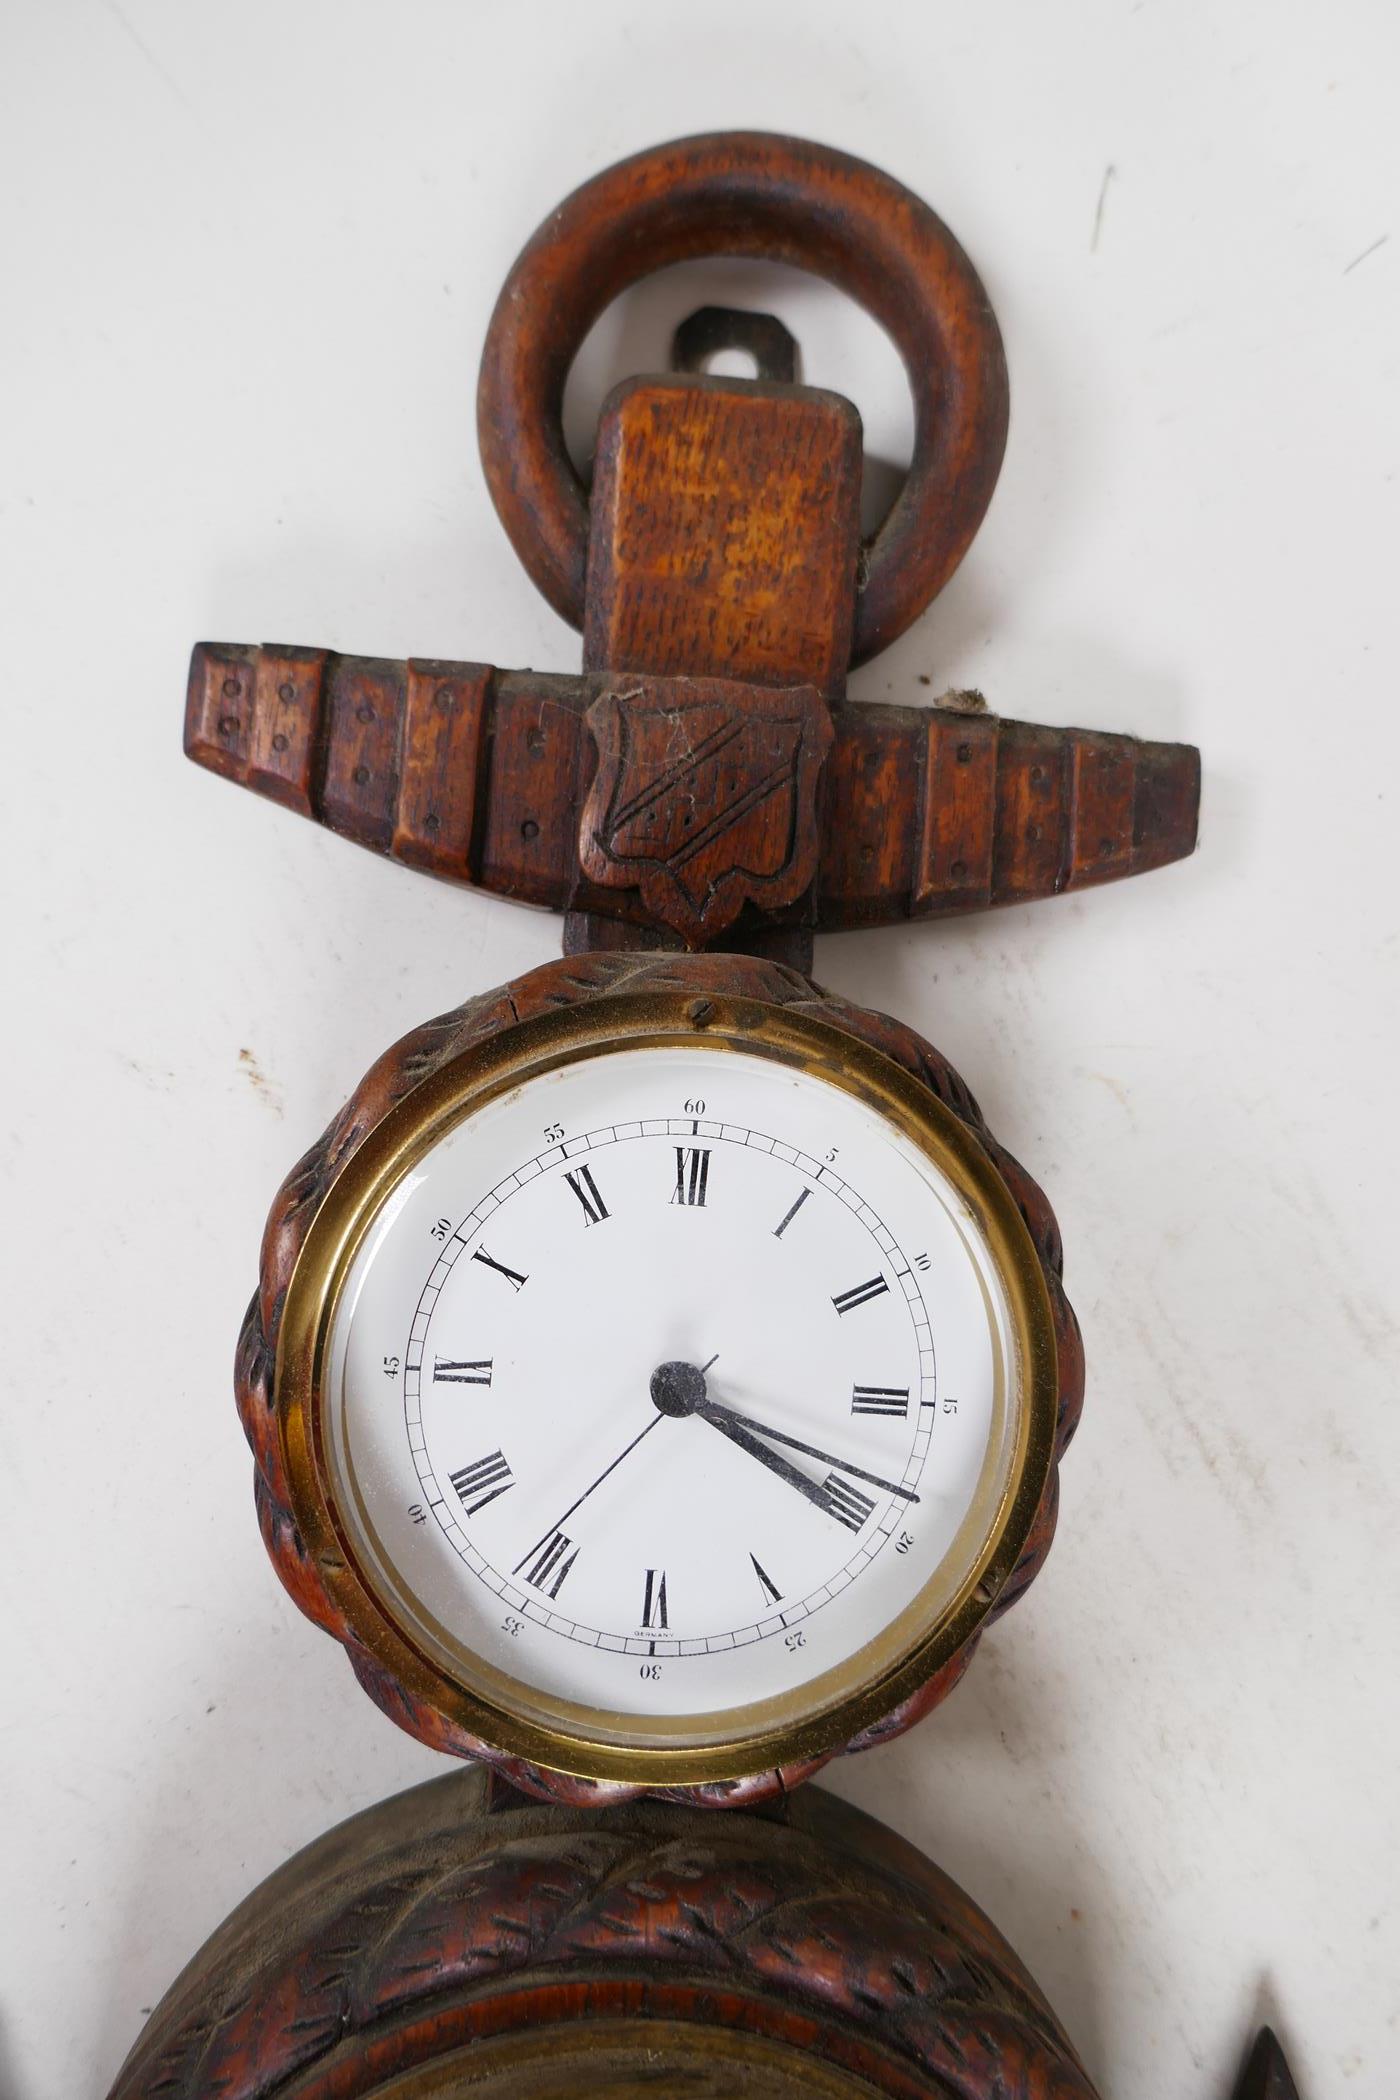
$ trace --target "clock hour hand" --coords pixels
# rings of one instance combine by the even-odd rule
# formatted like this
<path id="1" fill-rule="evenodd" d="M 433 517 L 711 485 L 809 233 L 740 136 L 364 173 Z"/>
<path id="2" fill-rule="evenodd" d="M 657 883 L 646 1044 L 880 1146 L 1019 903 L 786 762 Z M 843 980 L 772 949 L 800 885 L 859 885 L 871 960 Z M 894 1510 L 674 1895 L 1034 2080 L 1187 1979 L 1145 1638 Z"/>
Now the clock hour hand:
<path id="1" fill-rule="evenodd" d="M 696 1406 L 695 1411 L 740 1442 L 739 1431 L 749 1438 L 756 1436 L 798 1451 L 829 1465 L 843 1473 L 867 1482 L 910 1503 L 920 1501 L 918 1494 L 855 1464 L 846 1459 L 772 1428 L 707 1397 Z"/>
<path id="2" fill-rule="evenodd" d="M 735 1420 L 728 1419 L 727 1411 L 705 1407 L 694 1411 L 724 1435 L 739 1448 L 750 1454 L 829 1516 L 834 1513 L 827 1488 L 806 1475 Z"/>

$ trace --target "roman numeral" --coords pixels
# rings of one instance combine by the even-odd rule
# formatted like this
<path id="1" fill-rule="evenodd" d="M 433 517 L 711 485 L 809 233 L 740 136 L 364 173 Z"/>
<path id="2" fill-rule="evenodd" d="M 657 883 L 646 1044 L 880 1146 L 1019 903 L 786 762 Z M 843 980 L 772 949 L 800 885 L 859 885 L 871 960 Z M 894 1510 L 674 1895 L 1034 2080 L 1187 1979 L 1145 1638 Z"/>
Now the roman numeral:
<path id="1" fill-rule="evenodd" d="M 672 1205 L 705 1207 L 710 1153 L 708 1149 L 676 1146 L 676 1186 L 670 1201 Z"/>
<path id="2" fill-rule="evenodd" d="M 781 1238 L 788 1227 L 812 1192 L 809 1187 L 804 1187 L 773 1232 L 773 1236 Z"/>
<path id="3" fill-rule="evenodd" d="M 451 1474 L 451 1483 L 468 1515 L 474 1515 L 509 1489 L 514 1483 L 511 1468 L 498 1450 Z"/>
<path id="4" fill-rule="evenodd" d="M 664 1570 L 657 1570 L 648 1568 L 645 1575 L 644 1604 L 641 1624 L 648 1629 L 665 1629 L 669 1627 L 666 1575 Z"/>
<path id="5" fill-rule="evenodd" d="M 857 1385 L 853 1385 L 852 1413 L 907 1417 L 911 1389 Z"/>
<path id="6" fill-rule="evenodd" d="M 832 1302 L 838 1313 L 842 1315 L 888 1291 L 889 1287 L 884 1275 L 879 1275 L 862 1284 L 833 1297 Z"/>
<path id="7" fill-rule="evenodd" d="M 589 1227 L 608 1218 L 610 1214 L 599 1192 L 590 1167 L 585 1164 L 579 1170 L 566 1172 L 565 1178 L 582 1206 L 585 1216 L 585 1226 Z"/>
<path id="8" fill-rule="evenodd" d="M 756 1556 L 750 1551 L 750 1557 L 752 1565 L 766 1599 L 775 1604 L 781 1601 L 781 1592 L 757 1560 Z"/>
<path id="9" fill-rule="evenodd" d="M 496 1271 L 505 1277 L 517 1292 L 529 1281 L 527 1276 L 514 1270 L 490 1256 L 483 1247 L 473 1252 L 472 1259 Z"/>
<path id="10" fill-rule="evenodd" d="M 465 1361 L 449 1360 L 434 1356 L 433 1381 L 488 1386 L 492 1384 L 493 1359 Z"/>
<path id="11" fill-rule="evenodd" d="M 512 1572 L 519 1573 L 528 1561 L 532 1562 L 526 1572 L 526 1580 L 555 1599 L 577 1558 L 578 1549 L 566 1535 L 556 1530 L 530 1550 Z"/>
<path id="12" fill-rule="evenodd" d="M 858 1532 L 875 1509 L 875 1502 L 867 1498 L 835 1472 L 830 1472 L 822 1484 L 824 1505 L 830 1514 L 852 1532 Z"/>

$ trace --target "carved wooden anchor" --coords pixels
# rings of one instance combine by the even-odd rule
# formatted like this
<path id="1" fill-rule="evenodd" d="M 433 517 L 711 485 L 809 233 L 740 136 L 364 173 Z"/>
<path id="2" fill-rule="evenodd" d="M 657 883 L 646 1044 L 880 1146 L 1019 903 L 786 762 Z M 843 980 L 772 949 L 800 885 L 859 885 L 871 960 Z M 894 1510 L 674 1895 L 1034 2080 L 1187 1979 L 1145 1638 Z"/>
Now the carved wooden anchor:
<path id="1" fill-rule="evenodd" d="M 558 611 L 584 630 L 582 677 L 422 659 L 399 664 L 302 648 L 199 644 L 190 667 L 185 748 L 198 762 L 413 867 L 566 913 L 566 949 L 724 945 L 809 967 L 813 933 L 947 915 L 1080 889 L 1181 859 L 1196 842 L 1200 758 L 1192 747 L 1000 720 L 968 693 L 927 708 L 847 703 L 846 670 L 907 628 L 959 563 L 991 496 L 1005 444 L 1008 383 L 1000 335 L 973 266 L 931 210 L 879 171 L 825 149 L 757 134 L 686 141 L 634 158 L 585 185 L 535 234 L 507 278 L 488 333 L 479 386 L 479 437 L 491 496 L 527 569 Z M 870 543 L 860 537 L 861 420 L 844 398 L 771 375 L 792 368 L 780 323 L 707 309 L 681 327 L 674 362 L 691 367 L 731 340 L 760 360 L 756 381 L 676 373 L 626 381 L 603 407 L 590 497 L 564 450 L 560 407 L 565 377 L 591 320 L 627 284 L 672 262 L 711 252 L 803 264 L 851 292 L 886 326 L 904 355 L 916 404 L 916 450 L 905 489 Z"/>

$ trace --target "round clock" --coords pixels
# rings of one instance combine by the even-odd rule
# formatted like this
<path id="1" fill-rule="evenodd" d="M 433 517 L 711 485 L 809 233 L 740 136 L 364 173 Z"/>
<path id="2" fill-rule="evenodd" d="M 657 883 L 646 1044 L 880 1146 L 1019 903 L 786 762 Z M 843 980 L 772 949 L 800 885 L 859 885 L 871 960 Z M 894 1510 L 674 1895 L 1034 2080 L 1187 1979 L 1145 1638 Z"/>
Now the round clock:
<path id="1" fill-rule="evenodd" d="M 658 2095 L 721 2100 L 1094 2100 L 1094 2089 L 1057 2017 L 1001 1933 L 952 1880 L 884 1825 L 812 1788 L 775 1815 L 716 1817 L 671 1804 L 633 1804 L 598 1814 L 529 1802 L 465 1770 L 401 1794 L 348 1821 L 290 1860 L 227 1919 L 158 2004 L 117 2079 L 110 2100 L 269 2100 L 295 2092 L 299 2100 L 635 2100 Z"/>
<path id="2" fill-rule="evenodd" d="M 795 971 L 748 958 L 619 956 L 554 963 L 412 1035 L 388 1053 L 278 1197 L 239 1363 L 242 1410 L 259 1457 L 264 1532 L 293 1595 L 343 1640 L 365 1685 L 392 1715 L 436 1747 L 493 1759 L 527 1787 L 576 1800 L 649 1788 L 753 1800 L 917 1718 L 954 1684 L 984 1624 L 1026 1586 L 1053 1530 L 1056 1458 L 1073 1425 L 1083 1381 L 1077 1331 L 1059 1284 L 1058 1234 L 1042 1195 L 990 1138 L 957 1075 L 907 1028 L 824 996 Z"/>

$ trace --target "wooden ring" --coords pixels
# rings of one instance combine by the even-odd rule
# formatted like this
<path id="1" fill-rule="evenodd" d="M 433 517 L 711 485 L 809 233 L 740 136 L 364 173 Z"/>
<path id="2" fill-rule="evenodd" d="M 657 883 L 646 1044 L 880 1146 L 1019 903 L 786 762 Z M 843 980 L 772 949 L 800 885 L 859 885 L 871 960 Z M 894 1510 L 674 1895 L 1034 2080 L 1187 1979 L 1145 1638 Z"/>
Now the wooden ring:
<path id="1" fill-rule="evenodd" d="M 905 360 L 915 407 L 915 452 L 904 489 L 872 540 L 856 611 L 853 662 L 882 650 L 910 625 L 955 570 L 986 510 L 1002 460 L 1008 417 L 1007 373 L 1001 337 L 981 281 L 957 241 L 928 206 L 892 178 L 861 160 L 808 142 L 764 133 L 717 133 L 674 142 L 620 162 L 577 189 L 535 232 L 506 278 L 487 333 L 478 389 L 478 436 L 488 487 L 514 548 L 542 594 L 575 628 L 584 625 L 589 501 L 564 445 L 562 399 L 567 373 L 591 324 L 615 296 L 639 279 L 680 261 L 718 254 L 784 262 L 811 271 L 845 291 L 883 325 Z"/>

